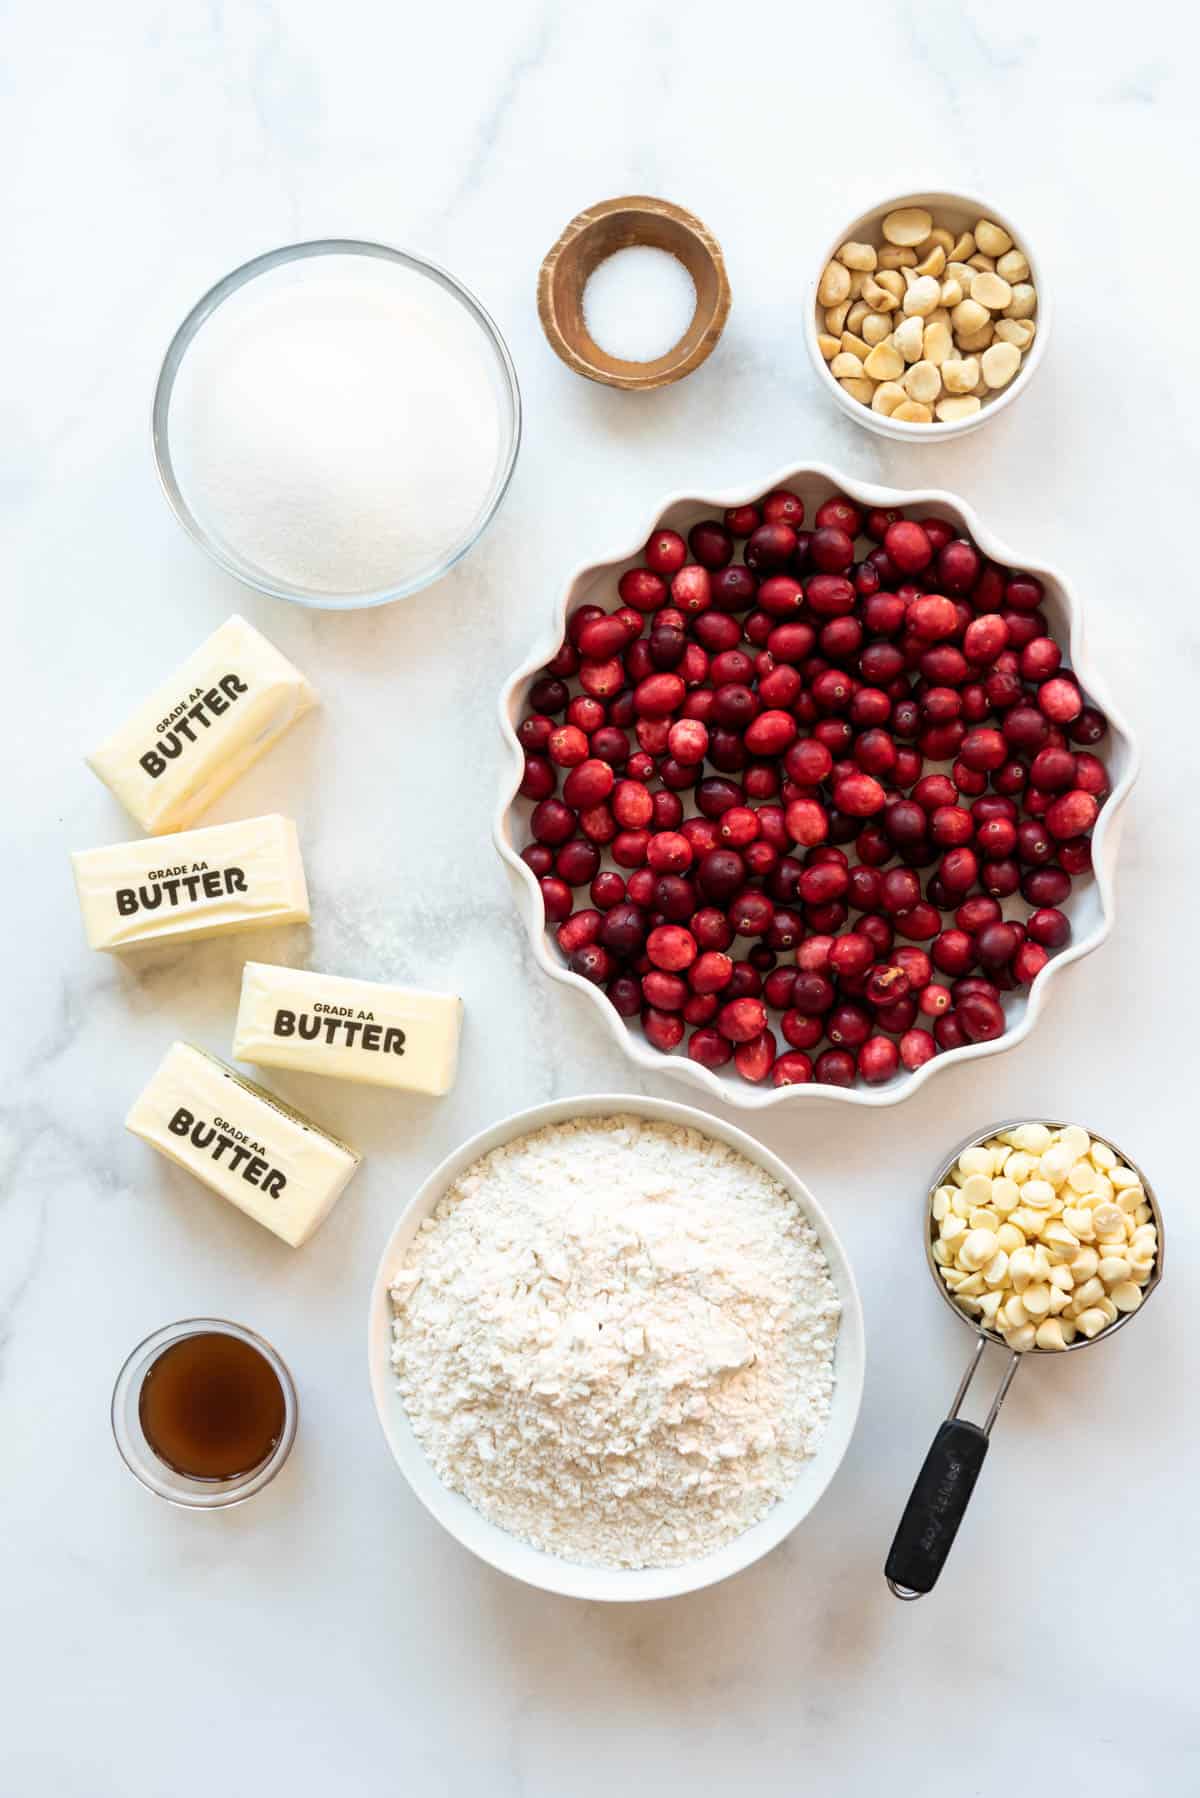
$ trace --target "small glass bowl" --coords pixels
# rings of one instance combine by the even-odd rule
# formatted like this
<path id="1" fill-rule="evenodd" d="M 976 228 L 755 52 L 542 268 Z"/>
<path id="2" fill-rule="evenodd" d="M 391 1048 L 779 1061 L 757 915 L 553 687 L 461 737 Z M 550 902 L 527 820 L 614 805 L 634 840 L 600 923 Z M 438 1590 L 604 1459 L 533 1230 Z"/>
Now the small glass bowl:
<path id="1" fill-rule="evenodd" d="M 424 258 L 388 245 L 353 239 L 322 239 L 281 247 L 261 255 L 232 271 L 203 295 L 177 329 L 166 351 L 156 386 L 152 412 L 152 441 L 157 471 L 168 503 L 188 534 L 221 567 L 256 590 L 309 607 L 328 610 L 365 609 L 407 598 L 439 579 L 470 551 L 494 516 L 511 480 L 521 439 L 521 399 L 514 363 L 496 324 L 474 295 L 450 273 Z M 317 257 L 357 257 L 393 263 L 422 275 L 449 293 L 475 322 L 492 351 L 500 415 L 501 445 L 491 487 L 467 533 L 417 572 L 379 589 L 338 593 L 292 584 L 243 556 L 234 545 L 213 533 L 193 510 L 183 490 L 171 450 L 170 415 L 176 381 L 190 346 L 218 309 L 248 283 L 289 265 Z"/>
<path id="2" fill-rule="evenodd" d="M 130 1471 L 146 1489 L 175 1506 L 206 1510 L 241 1504 L 271 1482 L 283 1466 L 294 1442 L 299 1404 L 290 1371 L 272 1346 L 256 1333 L 231 1321 L 214 1318 L 191 1318 L 161 1327 L 136 1346 L 122 1367 L 114 1387 L 111 1406 L 112 1429 L 118 1451 Z M 150 1368 L 166 1349 L 184 1338 L 202 1333 L 219 1333 L 235 1337 L 259 1351 L 278 1377 L 284 1398 L 284 1424 L 278 1443 L 268 1456 L 254 1468 L 229 1480 L 195 1479 L 174 1470 L 156 1455 L 140 1426 L 139 1403 L 142 1384 Z"/>

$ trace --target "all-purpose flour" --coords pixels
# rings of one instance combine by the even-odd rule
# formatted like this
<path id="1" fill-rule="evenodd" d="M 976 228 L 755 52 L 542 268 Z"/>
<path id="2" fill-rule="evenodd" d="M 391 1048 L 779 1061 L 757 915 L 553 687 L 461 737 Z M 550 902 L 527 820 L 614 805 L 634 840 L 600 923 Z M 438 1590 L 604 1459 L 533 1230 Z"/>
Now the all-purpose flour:
<path id="1" fill-rule="evenodd" d="M 714 1139 L 691 1130 L 623 1115 L 554 1125 L 490 1152 L 462 1175 L 421 1228 L 391 1286 L 395 1311 L 393 1361 L 412 1428 L 442 1480 L 504 1529 L 567 1559 L 625 1567 L 666 1566 L 691 1560 L 738 1536 L 787 1490 L 820 1440 L 830 1407 L 839 1301 L 815 1233 L 790 1196 L 765 1171 Z"/>

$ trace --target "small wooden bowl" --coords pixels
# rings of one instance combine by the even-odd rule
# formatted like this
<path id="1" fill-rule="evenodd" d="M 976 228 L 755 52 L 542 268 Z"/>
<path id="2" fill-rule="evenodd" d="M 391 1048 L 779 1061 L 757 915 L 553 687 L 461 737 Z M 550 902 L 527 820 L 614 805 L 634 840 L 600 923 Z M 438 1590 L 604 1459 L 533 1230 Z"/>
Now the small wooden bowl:
<path id="1" fill-rule="evenodd" d="M 698 218 L 670 202 L 646 196 L 624 196 L 588 207 L 570 222 L 542 262 L 538 287 L 538 311 L 547 340 L 559 358 L 577 373 L 598 382 L 626 390 L 655 389 L 680 380 L 700 366 L 712 352 L 722 332 L 732 300 L 721 247 Z M 629 362 L 612 357 L 592 341 L 583 318 L 583 290 L 596 267 L 615 251 L 632 246 L 649 246 L 672 252 L 687 268 L 696 287 L 697 305 L 690 324 L 680 340 L 663 356 L 650 362 Z"/>

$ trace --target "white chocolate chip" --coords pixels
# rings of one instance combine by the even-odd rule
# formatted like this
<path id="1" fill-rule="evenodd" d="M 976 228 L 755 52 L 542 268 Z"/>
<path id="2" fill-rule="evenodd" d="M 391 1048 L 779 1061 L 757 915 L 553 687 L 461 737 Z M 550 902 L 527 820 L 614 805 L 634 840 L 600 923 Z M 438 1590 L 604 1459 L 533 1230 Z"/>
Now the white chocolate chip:
<path id="1" fill-rule="evenodd" d="M 1067 1345 L 1061 1321 L 1056 1317 L 1049 1317 L 1039 1324 L 1036 1330 L 1035 1340 L 1038 1348 L 1053 1351 L 1064 1350 Z"/>
<path id="2" fill-rule="evenodd" d="M 1113 1287 L 1108 1295 L 1119 1312 L 1127 1313 L 1137 1309 L 1142 1302 L 1143 1296 L 1139 1286 L 1131 1281 L 1125 1281 Z"/>

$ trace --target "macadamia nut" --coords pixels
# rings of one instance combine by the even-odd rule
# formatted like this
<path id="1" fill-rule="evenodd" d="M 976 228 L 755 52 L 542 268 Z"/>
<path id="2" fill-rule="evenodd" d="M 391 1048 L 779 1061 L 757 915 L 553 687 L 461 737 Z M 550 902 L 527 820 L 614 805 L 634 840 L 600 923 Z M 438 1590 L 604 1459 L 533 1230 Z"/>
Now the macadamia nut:
<path id="1" fill-rule="evenodd" d="M 933 1260 L 952 1298 L 969 1316 L 1002 1335 L 1009 1347 L 1023 1353 L 1033 1348 L 1059 1353 L 1080 1336 L 1090 1340 L 1141 1304 L 1157 1263 L 1158 1241 L 1139 1175 L 1120 1164 L 1108 1144 L 1093 1141 L 1080 1125 L 1052 1128 L 1035 1123 L 1019 1125 L 963 1152 L 945 1183 L 933 1191 L 930 1202 Z M 941 407 L 981 403 L 970 395 L 939 400 Z M 1138 1201 L 1127 1207 L 1120 1203 L 1126 1192 Z M 1134 1221 L 1145 1208 L 1146 1222 Z"/>
<path id="2" fill-rule="evenodd" d="M 908 422 L 949 424 L 971 419 L 1016 379 L 1036 336 L 1037 295 L 1027 257 L 1006 228 L 984 217 L 972 229 L 956 233 L 922 206 L 909 206 L 891 210 L 874 230 L 842 243 L 822 271 L 817 290 L 818 353 L 847 396 L 885 416 Z M 1013 1229 L 1021 1229 L 1016 1212 L 1038 1212 L 1019 1190 L 1038 1174 L 1033 1167 L 1010 1179 L 1011 1203 L 999 1216 L 1013 1218 Z M 1104 1178 L 1106 1171 L 1089 1161 L 1090 1172 Z M 1071 1167 L 1079 1168 L 1084 1157 L 1074 1156 Z M 1074 1196 L 1083 1197 L 1092 1190 L 1080 1187 Z"/>

